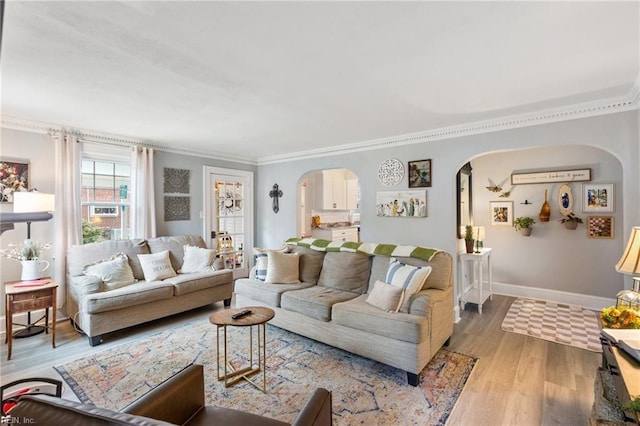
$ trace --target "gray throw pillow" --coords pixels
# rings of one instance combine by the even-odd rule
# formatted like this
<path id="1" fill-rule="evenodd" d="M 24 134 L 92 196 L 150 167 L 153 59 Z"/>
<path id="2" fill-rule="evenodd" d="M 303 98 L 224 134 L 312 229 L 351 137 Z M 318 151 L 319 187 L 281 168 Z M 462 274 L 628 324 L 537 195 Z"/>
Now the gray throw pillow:
<path id="1" fill-rule="evenodd" d="M 364 294 L 368 289 L 368 284 L 371 266 L 371 258 L 364 254 L 348 252 L 327 252 L 325 255 L 322 268 L 318 282 L 318 285 L 331 288 L 338 290 L 351 292 L 359 294 Z"/>

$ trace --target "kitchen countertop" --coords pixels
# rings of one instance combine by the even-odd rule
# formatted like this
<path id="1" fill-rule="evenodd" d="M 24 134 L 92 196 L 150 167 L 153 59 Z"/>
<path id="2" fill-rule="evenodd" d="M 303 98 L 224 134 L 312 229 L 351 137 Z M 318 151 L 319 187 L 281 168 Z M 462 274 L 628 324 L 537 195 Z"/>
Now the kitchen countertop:
<path id="1" fill-rule="evenodd" d="M 335 230 L 346 229 L 357 228 L 360 226 L 358 225 L 342 225 L 338 226 L 321 226 L 313 229 L 324 230 Z"/>

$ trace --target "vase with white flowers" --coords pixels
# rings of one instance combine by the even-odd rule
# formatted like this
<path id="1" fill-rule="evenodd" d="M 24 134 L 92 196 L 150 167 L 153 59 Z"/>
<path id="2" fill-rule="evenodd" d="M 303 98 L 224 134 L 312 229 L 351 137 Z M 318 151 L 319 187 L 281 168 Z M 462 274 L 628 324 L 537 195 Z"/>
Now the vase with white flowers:
<path id="1" fill-rule="evenodd" d="M 10 244 L 7 249 L 0 250 L 0 256 L 10 259 L 20 261 L 22 266 L 21 280 L 25 281 L 29 280 L 33 280 L 41 277 L 43 272 L 49 267 L 49 262 L 44 260 L 39 259 L 42 252 L 50 249 L 50 243 L 42 243 L 28 239 L 19 245 L 14 244 Z"/>

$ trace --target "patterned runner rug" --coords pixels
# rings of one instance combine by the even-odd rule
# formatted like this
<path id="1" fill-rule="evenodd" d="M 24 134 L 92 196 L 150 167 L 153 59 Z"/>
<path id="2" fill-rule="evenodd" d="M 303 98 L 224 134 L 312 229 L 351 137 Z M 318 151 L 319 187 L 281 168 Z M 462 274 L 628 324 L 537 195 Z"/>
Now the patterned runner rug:
<path id="1" fill-rule="evenodd" d="M 595 352 L 603 352 L 599 339 L 600 333 L 598 314 L 593 311 L 578 306 L 528 299 L 517 299 L 511 306 L 502 323 L 502 330 L 530 336 Z"/>
<path id="2" fill-rule="evenodd" d="M 204 319 L 172 330 L 158 333 L 138 342 L 127 344 L 59 366 L 54 367 L 73 390 L 81 401 L 116 410 L 121 409 L 190 363 L 203 364 L 205 373 L 205 399 L 207 404 L 228 407 L 251 412 L 291 423 L 316 386 L 332 390 L 334 425 L 441 425 L 445 423 L 475 364 L 476 359 L 443 349 L 438 352 L 421 374 L 419 387 L 408 386 L 405 372 L 323 344 L 269 325 L 267 327 L 267 379 L 268 393 L 264 394 L 245 382 L 226 389 L 216 376 L 216 328 Z M 247 351 L 248 346 L 247 329 L 230 327 L 230 353 Z M 263 380 L 258 374 L 253 380 Z"/>

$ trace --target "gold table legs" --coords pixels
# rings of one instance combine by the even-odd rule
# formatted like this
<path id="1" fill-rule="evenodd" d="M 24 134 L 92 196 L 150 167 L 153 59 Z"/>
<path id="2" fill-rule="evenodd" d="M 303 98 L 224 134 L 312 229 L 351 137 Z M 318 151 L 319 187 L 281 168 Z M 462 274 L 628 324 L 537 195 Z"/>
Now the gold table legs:
<path id="1" fill-rule="evenodd" d="M 216 344 L 217 352 L 217 377 L 218 381 L 224 380 L 225 387 L 229 387 L 237 383 L 242 380 L 245 380 L 264 393 L 267 393 L 266 378 L 266 322 L 260 324 L 249 326 L 249 365 L 244 367 L 234 367 L 228 359 L 227 325 L 217 326 L 217 340 Z M 223 357 L 222 364 L 224 365 L 223 372 L 221 375 L 220 331 L 221 327 L 223 330 L 224 340 Z M 261 385 L 250 377 L 262 372 L 262 383 Z M 254 349 L 254 326 L 257 330 L 257 347 Z M 254 352 L 257 352 L 257 364 L 254 366 Z"/>

